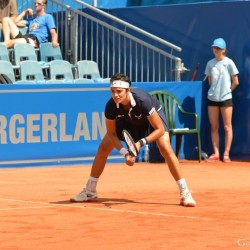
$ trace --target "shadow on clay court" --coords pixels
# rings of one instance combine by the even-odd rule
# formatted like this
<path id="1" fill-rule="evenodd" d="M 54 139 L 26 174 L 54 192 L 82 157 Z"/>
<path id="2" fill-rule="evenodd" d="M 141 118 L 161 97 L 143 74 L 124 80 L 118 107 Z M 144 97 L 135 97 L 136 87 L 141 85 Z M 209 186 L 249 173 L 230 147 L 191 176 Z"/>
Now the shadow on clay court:
<path id="1" fill-rule="evenodd" d="M 102 204 L 108 207 L 116 205 L 128 204 L 132 204 L 155 205 L 172 206 L 179 206 L 179 204 L 162 203 L 152 202 L 138 202 L 133 200 L 114 198 L 98 198 L 98 200 L 96 201 L 78 202 L 72 202 L 68 200 L 53 202 L 49 202 L 52 204 L 70 205 L 71 204 L 79 204 L 89 203 Z"/>

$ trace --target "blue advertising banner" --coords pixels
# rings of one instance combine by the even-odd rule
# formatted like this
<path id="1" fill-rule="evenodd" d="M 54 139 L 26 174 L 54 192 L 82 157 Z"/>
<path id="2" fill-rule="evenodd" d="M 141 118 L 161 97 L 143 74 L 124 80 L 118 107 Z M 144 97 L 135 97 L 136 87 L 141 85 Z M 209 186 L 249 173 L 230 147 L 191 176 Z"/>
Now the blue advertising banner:
<path id="1" fill-rule="evenodd" d="M 1 85 L 0 92 L 0 167 L 26 165 L 80 163 L 88 163 L 93 160 L 99 144 L 106 132 L 104 112 L 105 105 L 111 96 L 108 84 L 103 83 L 99 84 L 52 84 L 46 85 L 42 84 L 30 85 L 32 84 L 6 85 Z M 193 99 L 193 108 L 189 105 L 188 109 L 201 114 L 201 97 L 202 93 L 201 82 L 182 82 L 178 83 L 174 82 L 172 83 L 137 83 L 132 86 L 139 87 L 148 91 L 159 89 L 165 89 L 177 95 L 181 102 L 188 96 Z M 122 157 L 117 150 L 114 150 L 109 159 L 121 161 Z"/>

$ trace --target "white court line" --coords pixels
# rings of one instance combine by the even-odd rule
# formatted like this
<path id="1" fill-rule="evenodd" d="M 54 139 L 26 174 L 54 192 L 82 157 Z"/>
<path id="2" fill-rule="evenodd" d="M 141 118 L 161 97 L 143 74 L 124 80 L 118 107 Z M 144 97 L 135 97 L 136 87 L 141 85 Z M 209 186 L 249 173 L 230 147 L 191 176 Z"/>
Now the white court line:
<path id="1" fill-rule="evenodd" d="M 18 210 L 32 209 L 35 208 L 47 208 L 64 207 L 79 208 L 83 209 L 96 210 L 125 213 L 130 213 L 142 215 L 158 216 L 165 217 L 169 217 L 185 219 L 192 219 L 204 221 L 213 221 L 224 222 L 233 223 L 250 224 L 250 221 L 227 220 L 220 220 L 213 218 L 204 217 L 188 216 L 182 215 L 184 216 L 178 215 L 168 214 L 137 211 L 120 209 L 106 208 L 100 208 L 88 206 L 84 206 L 82 202 L 81 205 L 75 205 L 78 203 L 66 204 L 54 204 L 43 202 L 36 202 L 21 200 L 0 198 L 0 200 L 6 201 L 17 202 L 28 203 L 44 205 L 45 206 L 27 207 L 19 208 L 15 208 L 14 209 Z M 13 210 L 13 209 L 13 208 L 5 208 L 4 209 L 0 209 L 0 211 L 5 210 Z"/>
<path id="2" fill-rule="evenodd" d="M 4 211 L 19 210 L 34 209 L 49 208 L 54 208 L 55 206 L 50 205 L 48 206 L 39 206 L 25 207 L 19 208 L 21 207 L 17 208 L 1 208 L 0 211 Z"/>

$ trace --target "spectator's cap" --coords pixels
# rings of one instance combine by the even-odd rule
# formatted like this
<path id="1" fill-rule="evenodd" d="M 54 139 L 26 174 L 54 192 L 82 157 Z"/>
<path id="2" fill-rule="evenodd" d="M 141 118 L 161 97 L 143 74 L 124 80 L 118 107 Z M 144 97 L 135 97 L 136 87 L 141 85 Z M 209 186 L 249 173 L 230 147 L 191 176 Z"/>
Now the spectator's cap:
<path id="1" fill-rule="evenodd" d="M 225 49 L 226 47 L 226 43 L 224 39 L 222 38 L 218 38 L 214 40 L 212 46 L 210 47 L 219 47 L 221 49 Z"/>

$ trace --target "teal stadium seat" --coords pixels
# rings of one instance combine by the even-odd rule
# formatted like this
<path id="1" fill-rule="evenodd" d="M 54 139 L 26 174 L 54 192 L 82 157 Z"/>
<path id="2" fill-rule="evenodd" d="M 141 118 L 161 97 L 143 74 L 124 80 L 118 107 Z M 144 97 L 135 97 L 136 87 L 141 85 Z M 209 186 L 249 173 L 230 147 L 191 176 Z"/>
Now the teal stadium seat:
<path id="1" fill-rule="evenodd" d="M 101 77 L 97 63 L 93 61 L 87 60 L 82 60 L 77 62 L 78 76 L 78 78 L 82 78 L 93 79 L 100 79 Z"/>
<path id="2" fill-rule="evenodd" d="M 0 60 L 0 73 L 3 74 L 7 75 L 14 84 L 15 81 L 15 76 L 12 64 L 8 61 L 4 61 Z"/>
<path id="3" fill-rule="evenodd" d="M 92 83 L 94 82 L 90 79 L 84 78 L 78 78 L 74 80 L 74 83 Z"/>
<path id="4" fill-rule="evenodd" d="M 25 60 L 29 60 L 38 61 L 37 56 L 35 49 L 32 45 L 27 43 L 24 44 L 20 43 L 19 43 L 14 45 L 14 52 L 15 64 L 18 66 L 20 66 L 20 62 Z"/>
<path id="5" fill-rule="evenodd" d="M 4 45 L 6 44 L 0 43 L 0 60 L 6 61 L 10 62 L 9 53 L 9 52 L 6 46 Z"/>
<path id="6" fill-rule="evenodd" d="M 45 81 L 42 69 L 38 61 L 28 60 L 27 60 L 25 61 L 20 62 L 21 82 L 22 81 L 31 81 L 37 83 L 45 83 Z"/>
<path id="7" fill-rule="evenodd" d="M 40 44 L 40 61 L 43 62 L 48 62 L 54 60 L 63 60 L 62 54 L 61 51 L 60 46 L 56 47 L 54 47 L 53 48 L 52 43 L 44 43 Z"/>
<path id="8" fill-rule="evenodd" d="M 71 64 L 67 61 L 63 60 L 54 60 L 50 62 L 49 61 L 50 76 L 50 80 L 45 81 L 48 83 L 73 83 L 74 81 L 73 73 L 72 72 L 72 68 Z"/>

